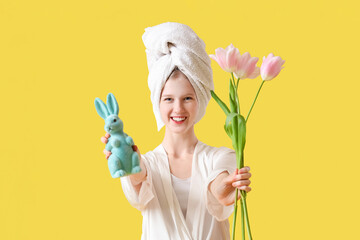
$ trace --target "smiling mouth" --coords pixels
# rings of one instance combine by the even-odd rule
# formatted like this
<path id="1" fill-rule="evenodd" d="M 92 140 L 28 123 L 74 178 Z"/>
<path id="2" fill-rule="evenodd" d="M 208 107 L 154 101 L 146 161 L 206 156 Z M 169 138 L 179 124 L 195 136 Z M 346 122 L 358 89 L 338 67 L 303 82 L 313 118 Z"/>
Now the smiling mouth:
<path id="1" fill-rule="evenodd" d="M 177 123 L 181 123 L 185 121 L 187 118 L 188 117 L 171 117 L 172 120 Z"/>

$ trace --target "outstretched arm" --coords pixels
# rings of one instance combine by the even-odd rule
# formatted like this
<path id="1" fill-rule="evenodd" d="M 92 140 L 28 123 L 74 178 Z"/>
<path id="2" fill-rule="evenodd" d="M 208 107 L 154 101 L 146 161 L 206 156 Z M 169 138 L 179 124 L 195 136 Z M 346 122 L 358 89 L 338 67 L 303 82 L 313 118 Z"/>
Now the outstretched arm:
<path id="1" fill-rule="evenodd" d="M 234 204 L 235 200 L 235 189 L 244 190 L 247 192 L 251 191 L 251 188 L 249 186 L 251 182 L 249 179 L 251 177 L 250 168 L 248 167 L 244 167 L 239 170 L 237 169 L 231 174 L 224 172 L 220 173 L 209 185 L 209 190 L 222 205 L 228 206 Z M 240 199 L 242 195 L 238 194 L 238 199 Z"/>

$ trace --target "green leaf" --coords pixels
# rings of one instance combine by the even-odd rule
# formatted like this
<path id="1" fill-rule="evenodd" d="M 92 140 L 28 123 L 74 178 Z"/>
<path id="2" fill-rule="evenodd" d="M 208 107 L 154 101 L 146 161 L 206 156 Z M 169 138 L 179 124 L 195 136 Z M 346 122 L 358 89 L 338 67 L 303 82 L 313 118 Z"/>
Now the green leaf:
<path id="1" fill-rule="evenodd" d="M 214 91 L 211 90 L 211 95 L 213 98 L 218 104 L 227 116 L 230 112 L 230 110 L 229 109 L 223 101 L 216 95 Z"/>
<path id="2" fill-rule="evenodd" d="M 228 115 L 227 116 L 226 120 L 225 125 L 228 126 L 232 119 L 237 115 L 239 114 L 236 113 L 231 113 Z"/>
<path id="3" fill-rule="evenodd" d="M 232 139 L 233 135 L 232 130 L 232 126 L 230 125 L 226 125 L 225 123 L 224 127 L 225 131 L 230 138 Z"/>
<path id="4" fill-rule="evenodd" d="M 231 122 L 231 120 L 238 114 L 234 113 L 230 113 L 229 115 L 228 113 L 225 123 L 224 128 L 228 136 L 232 139 L 233 139 L 233 126 Z"/>

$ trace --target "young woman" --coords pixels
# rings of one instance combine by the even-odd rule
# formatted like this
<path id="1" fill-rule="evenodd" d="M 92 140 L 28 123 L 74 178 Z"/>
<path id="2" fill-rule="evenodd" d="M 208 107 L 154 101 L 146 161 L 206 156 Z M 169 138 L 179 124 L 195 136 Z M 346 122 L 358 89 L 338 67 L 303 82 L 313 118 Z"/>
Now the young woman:
<path id="1" fill-rule="evenodd" d="M 155 149 L 143 155 L 137 150 L 141 160 L 140 164 L 142 169 L 140 173 L 121 178 L 122 188 L 128 200 L 133 206 L 141 211 L 143 216 L 142 239 L 159 240 L 173 239 L 190 240 L 214 239 L 218 240 L 230 238 L 228 218 L 232 212 L 236 188 L 250 192 L 250 179 L 249 167 L 245 167 L 239 170 L 236 169 L 235 151 L 224 147 L 217 148 L 209 146 L 199 141 L 194 133 L 194 126 L 204 113 L 204 96 L 201 92 L 211 91 L 205 87 L 211 84 L 202 84 L 204 89 L 199 91 L 200 82 L 196 83 L 197 75 L 205 76 L 200 66 L 192 72 L 190 67 L 193 63 L 180 62 L 168 65 L 171 70 L 170 74 L 161 73 L 160 76 L 166 76 L 165 79 L 157 78 L 164 83 L 156 85 L 157 92 L 149 82 L 156 117 L 157 115 L 158 126 L 165 126 L 165 135 L 161 144 Z M 193 49 L 195 41 L 202 42 L 188 26 L 176 23 L 166 23 L 147 30 L 154 34 L 155 39 L 165 36 L 174 36 L 177 32 L 180 38 L 187 34 L 191 36 L 189 42 L 181 42 Z M 171 55 L 177 52 L 177 48 L 184 49 L 176 38 L 169 43 L 165 41 Z M 154 67 L 153 62 L 149 68 L 149 81 Z M 188 51 L 183 51 L 180 56 L 188 54 L 192 56 Z M 159 70 L 163 66 L 165 62 L 160 62 Z M 204 52 L 204 46 L 201 46 L 200 52 Z M 147 52 L 149 66 L 149 56 L 152 52 Z M 210 73 L 209 78 L 212 84 L 212 76 Z M 209 61 L 205 61 L 205 66 L 209 65 Z M 143 37 L 145 44 L 148 39 Z M 170 58 L 171 63 L 177 62 Z M 156 82 L 157 77 L 152 75 Z M 180 57 L 176 54 L 173 58 Z M 204 68 L 206 73 L 209 68 Z M 160 53 L 159 58 L 164 57 Z M 159 93 L 157 97 L 154 93 Z"/>

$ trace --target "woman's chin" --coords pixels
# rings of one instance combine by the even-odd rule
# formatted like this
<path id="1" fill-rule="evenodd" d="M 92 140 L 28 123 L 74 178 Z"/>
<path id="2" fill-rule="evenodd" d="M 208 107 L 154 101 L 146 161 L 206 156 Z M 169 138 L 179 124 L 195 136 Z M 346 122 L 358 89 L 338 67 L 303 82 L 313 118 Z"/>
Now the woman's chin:
<path id="1" fill-rule="evenodd" d="M 179 134 L 184 134 L 192 131 L 190 130 L 193 130 L 193 126 L 188 126 L 188 125 L 184 123 L 182 124 L 170 124 L 166 126 L 166 130 L 172 132 L 170 133 Z"/>

